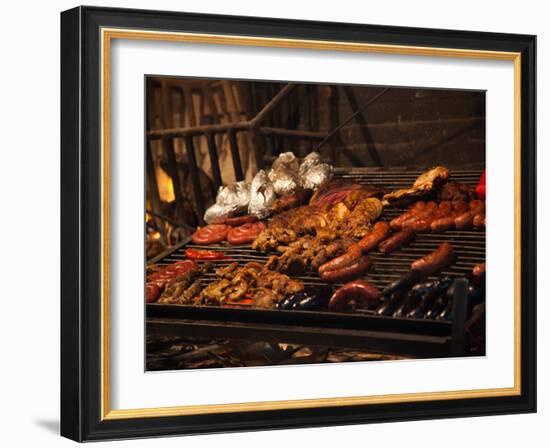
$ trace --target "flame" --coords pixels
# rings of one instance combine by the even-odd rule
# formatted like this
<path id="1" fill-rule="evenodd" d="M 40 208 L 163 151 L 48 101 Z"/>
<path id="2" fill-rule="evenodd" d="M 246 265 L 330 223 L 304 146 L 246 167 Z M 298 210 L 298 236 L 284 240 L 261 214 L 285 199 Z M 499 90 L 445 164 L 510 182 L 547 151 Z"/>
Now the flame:
<path id="1" fill-rule="evenodd" d="M 159 195 L 160 199 L 164 202 L 168 202 L 169 203 L 175 201 L 175 196 L 173 183 L 171 178 L 160 166 L 156 166 L 156 176 L 158 185 Z"/>

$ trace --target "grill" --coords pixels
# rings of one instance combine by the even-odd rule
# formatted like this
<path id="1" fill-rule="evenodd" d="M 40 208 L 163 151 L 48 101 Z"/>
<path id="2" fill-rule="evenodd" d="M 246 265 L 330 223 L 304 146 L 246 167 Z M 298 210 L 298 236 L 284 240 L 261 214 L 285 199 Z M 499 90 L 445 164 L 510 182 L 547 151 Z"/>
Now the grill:
<path id="1" fill-rule="evenodd" d="M 356 348 L 418 356 L 447 356 L 463 354 L 466 350 L 464 328 L 466 317 L 466 299 L 467 281 L 461 279 L 456 281 L 453 305 L 452 320 L 440 321 L 376 316 L 372 310 L 360 309 L 351 314 L 325 312 L 247 309 L 155 304 L 147 304 L 147 319 L 148 331 L 156 334 L 274 342 L 283 342 Z M 434 250 L 444 241 L 450 241 L 458 257 L 453 265 L 440 273 L 457 279 L 468 275 L 475 264 L 485 261 L 485 230 L 455 231 L 418 234 L 411 244 L 387 256 L 377 253 L 369 254 L 373 261 L 373 267 L 364 277 L 381 289 L 409 269 L 411 262 Z M 184 259 L 184 249 L 189 248 L 223 250 L 229 258 L 211 261 L 212 266 L 204 275 L 204 282 L 215 280 L 215 269 L 235 261 L 242 265 L 251 261 L 265 263 L 271 254 L 254 250 L 249 246 L 234 246 L 226 244 L 201 246 L 186 241 L 153 259 L 152 264 L 165 265 Z M 348 179 L 361 184 L 382 185 L 389 189 L 405 188 L 410 186 L 423 170 L 339 168 L 335 170 L 335 177 Z M 466 170 L 453 170 L 451 181 L 474 185 L 479 181 L 481 169 Z M 315 271 L 310 271 L 296 277 L 308 285 L 323 284 Z M 403 212 L 403 208 L 385 207 L 382 219 L 389 220 Z"/>

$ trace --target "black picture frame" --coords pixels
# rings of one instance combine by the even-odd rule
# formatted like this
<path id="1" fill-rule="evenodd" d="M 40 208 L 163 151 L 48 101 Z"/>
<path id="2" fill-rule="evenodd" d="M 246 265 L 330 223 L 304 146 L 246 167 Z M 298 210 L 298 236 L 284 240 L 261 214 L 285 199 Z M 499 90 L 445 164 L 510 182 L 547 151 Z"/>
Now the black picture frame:
<path id="1" fill-rule="evenodd" d="M 288 20 L 142 10 L 78 7 L 61 13 L 61 337 L 61 435 L 79 441 L 303 427 L 534 412 L 536 408 L 536 124 L 536 36 L 526 35 Z M 100 97 L 100 29 L 104 27 L 293 39 L 341 41 L 426 47 L 453 48 L 521 53 L 521 363 L 521 395 L 512 396 L 280 410 L 101 420 L 101 258 L 100 247 L 101 225 Z"/>

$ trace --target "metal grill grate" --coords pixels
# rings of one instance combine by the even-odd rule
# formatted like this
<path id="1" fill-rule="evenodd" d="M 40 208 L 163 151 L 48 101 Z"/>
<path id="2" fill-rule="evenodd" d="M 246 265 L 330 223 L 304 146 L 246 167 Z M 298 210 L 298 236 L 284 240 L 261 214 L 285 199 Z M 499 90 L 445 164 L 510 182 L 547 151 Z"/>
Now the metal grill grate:
<path id="1" fill-rule="evenodd" d="M 374 252 L 368 255 L 373 259 L 373 267 L 362 277 L 380 288 L 384 288 L 388 284 L 410 269 L 411 262 L 435 250 L 441 242 L 447 241 L 452 244 L 457 256 L 454 264 L 439 274 L 448 275 L 454 278 L 467 276 L 475 265 L 485 261 L 485 229 L 482 230 L 456 231 L 457 230 L 435 233 L 426 233 L 418 234 L 412 243 L 389 255 Z M 187 242 L 174 249 L 171 253 L 159 256 L 155 262 L 159 265 L 170 264 L 185 258 L 184 252 L 185 248 L 205 249 L 225 252 L 227 259 L 210 261 L 212 266 L 203 276 L 206 283 L 216 279 L 215 270 L 232 262 L 236 261 L 241 265 L 251 262 L 265 263 L 270 255 L 275 253 L 266 253 L 254 250 L 249 246 L 233 246 L 226 243 L 215 245 L 202 246 Z M 335 177 L 346 178 L 362 184 L 382 185 L 390 189 L 409 187 L 422 171 L 420 170 L 403 171 L 368 169 L 359 169 L 335 169 Z M 468 171 L 453 171 L 450 180 L 472 185 L 477 184 L 482 170 L 470 170 Z M 306 271 L 301 275 L 292 277 L 302 280 L 306 285 L 323 284 L 316 272 Z M 387 207 L 383 211 L 382 220 L 389 220 L 403 212 L 403 208 Z M 427 279 L 436 279 L 433 275 Z"/>

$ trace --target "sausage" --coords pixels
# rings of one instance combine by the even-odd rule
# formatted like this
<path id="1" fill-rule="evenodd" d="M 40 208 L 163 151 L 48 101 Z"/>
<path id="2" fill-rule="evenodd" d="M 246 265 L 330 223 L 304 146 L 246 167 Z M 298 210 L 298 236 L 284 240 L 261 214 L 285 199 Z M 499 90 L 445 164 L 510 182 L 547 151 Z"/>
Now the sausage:
<path id="1" fill-rule="evenodd" d="M 440 296 L 436 299 L 436 300 L 432 307 L 428 310 L 424 316 L 424 319 L 433 319 L 446 307 L 448 299 L 447 298 L 445 294 L 444 294 Z"/>
<path id="2" fill-rule="evenodd" d="M 423 201 L 418 201 L 412 205 L 407 211 L 395 218 L 390 221 L 390 227 L 394 230 L 399 230 L 404 222 L 416 215 L 419 211 L 423 209 L 427 204 Z"/>
<path id="3" fill-rule="evenodd" d="M 231 227 L 225 224 L 210 224 L 206 226 L 199 229 L 192 235 L 192 239 L 194 243 L 202 245 L 205 244 L 212 244 L 224 241 L 227 237 L 227 235 Z"/>
<path id="4" fill-rule="evenodd" d="M 411 290 L 406 293 L 404 298 L 397 308 L 393 313 L 392 316 L 396 318 L 402 318 L 404 317 L 419 304 L 421 296 L 419 292 Z"/>
<path id="5" fill-rule="evenodd" d="M 361 239 L 358 243 L 363 252 L 368 252 L 374 250 L 378 246 L 380 242 L 384 240 L 389 232 L 390 226 L 385 222 L 377 222 L 374 226 L 371 232 Z"/>
<path id="6" fill-rule="evenodd" d="M 486 271 L 486 263 L 484 262 L 474 266 L 472 270 L 472 274 L 474 277 L 478 277 Z"/>
<path id="7" fill-rule="evenodd" d="M 438 297 L 443 296 L 453 282 L 452 278 L 445 276 L 434 281 L 418 284 L 411 289 L 419 294 L 420 294 L 420 300 L 417 306 L 410 310 L 407 315 L 408 318 L 422 318 L 432 307 Z"/>
<path id="8" fill-rule="evenodd" d="M 396 292 L 406 290 L 419 281 L 421 277 L 418 272 L 413 270 L 409 270 L 400 276 L 400 278 L 392 282 L 382 291 L 382 295 L 386 297 L 390 296 Z"/>
<path id="9" fill-rule="evenodd" d="M 392 235 L 388 238 L 380 243 L 379 248 L 380 252 L 384 254 L 388 254 L 396 250 L 412 241 L 416 233 L 410 228 L 406 228 Z"/>
<path id="10" fill-rule="evenodd" d="M 203 250 L 199 250 L 191 248 L 187 248 L 184 252 L 186 257 L 191 261 L 194 260 L 221 260 L 226 258 L 225 252 L 221 251 Z M 183 273 L 187 271 L 181 272 Z"/>
<path id="11" fill-rule="evenodd" d="M 409 226 L 415 223 L 416 221 L 425 219 L 437 211 L 438 207 L 437 203 L 433 201 L 429 201 L 424 207 L 408 219 L 401 223 L 401 228 Z"/>
<path id="12" fill-rule="evenodd" d="M 454 201 L 452 202 L 453 210 L 456 214 L 461 214 L 467 212 L 469 209 L 469 204 L 464 201 L 460 200 L 458 201 Z"/>
<path id="13" fill-rule="evenodd" d="M 198 266 L 196 262 L 192 260 L 183 260 L 175 263 L 174 266 L 175 271 L 176 275 L 180 275 L 185 273 L 193 269 L 196 269 Z"/>
<path id="14" fill-rule="evenodd" d="M 438 232 L 452 229 L 455 225 L 455 214 L 437 219 L 433 221 L 430 225 L 431 230 Z"/>
<path id="15" fill-rule="evenodd" d="M 451 213 L 453 208 L 451 202 L 446 200 L 442 201 L 441 201 L 438 207 L 438 211 L 437 213 L 442 216 L 445 216 Z"/>
<path id="16" fill-rule="evenodd" d="M 480 200 L 474 200 L 470 201 L 469 206 L 470 210 L 475 214 L 480 214 L 485 213 L 485 202 Z"/>
<path id="17" fill-rule="evenodd" d="M 486 217 L 484 213 L 480 214 L 476 214 L 473 219 L 473 226 L 477 228 L 484 227 L 486 224 Z"/>
<path id="18" fill-rule="evenodd" d="M 433 216 L 425 219 L 416 220 L 414 223 L 408 224 L 406 228 L 412 230 L 417 233 L 427 232 L 430 228 L 432 222 L 433 222 L 434 218 Z"/>
<path id="19" fill-rule="evenodd" d="M 370 304 L 378 302 L 380 296 L 380 292 L 375 286 L 368 282 L 363 280 L 358 280 L 351 282 L 344 285 L 335 292 L 330 299 L 328 306 L 329 311 L 344 311 L 351 300 L 359 300 L 365 304 Z"/>
<path id="20" fill-rule="evenodd" d="M 326 271 L 334 271 L 342 268 L 348 266 L 356 261 L 362 255 L 362 251 L 361 247 L 357 244 L 352 244 L 344 254 L 329 261 L 321 265 L 318 270 L 320 274 Z"/>
<path id="21" fill-rule="evenodd" d="M 320 274 L 322 280 L 328 283 L 332 283 L 351 280 L 361 274 L 365 271 L 369 269 L 372 263 L 370 258 L 367 255 L 362 256 L 350 265 L 341 268 L 336 270 L 326 270 Z"/>
<path id="22" fill-rule="evenodd" d="M 464 213 L 457 216 L 454 220 L 454 222 L 456 229 L 461 230 L 469 229 L 471 228 L 473 224 L 474 214 L 472 211 L 469 211 Z"/>
<path id="23" fill-rule="evenodd" d="M 437 250 L 415 261 L 411 265 L 411 269 L 418 271 L 421 275 L 426 276 L 430 275 L 440 270 L 451 263 L 454 258 L 454 251 L 452 245 L 446 241 L 440 244 Z"/>
<path id="24" fill-rule="evenodd" d="M 160 295 L 160 289 L 158 285 L 154 283 L 147 283 L 146 286 L 146 303 L 152 303 L 157 301 Z"/>
<path id="25" fill-rule="evenodd" d="M 405 296 L 405 292 L 401 290 L 397 290 L 392 293 L 387 297 L 385 299 L 375 311 L 376 314 L 380 316 L 387 316 L 392 315 L 397 308 L 402 302 Z"/>
<path id="26" fill-rule="evenodd" d="M 255 223 L 246 223 L 238 227 L 235 227 L 230 230 L 227 235 L 227 240 L 230 244 L 235 245 L 240 245 L 250 243 L 256 239 L 265 226 L 260 221 Z"/>
<path id="27" fill-rule="evenodd" d="M 432 222 L 436 220 L 444 217 L 452 213 L 452 203 L 449 201 L 442 201 L 430 214 L 426 216 L 423 214 L 416 217 L 416 220 L 409 220 L 403 227 L 408 227 L 418 233 L 421 232 L 426 232 L 430 230 Z"/>
<path id="28" fill-rule="evenodd" d="M 239 226 L 248 223 L 252 223 L 258 221 L 258 217 L 254 215 L 242 215 L 244 216 L 233 217 L 225 219 L 223 223 L 224 224 L 231 226 Z"/>
<path id="29" fill-rule="evenodd" d="M 421 295 L 417 306 L 410 310 L 407 314 L 406 318 L 417 319 L 422 318 L 425 314 L 434 304 L 436 300 L 441 294 L 436 288 L 428 291 Z"/>

